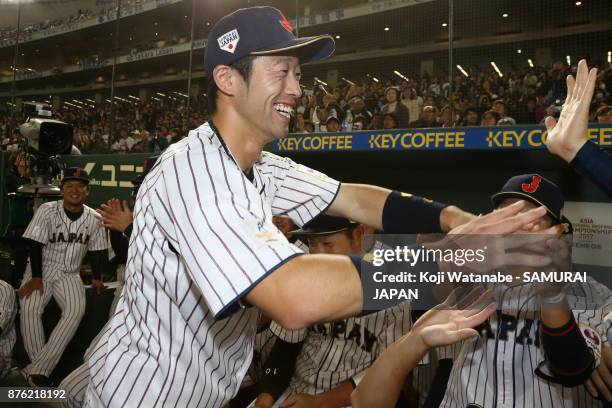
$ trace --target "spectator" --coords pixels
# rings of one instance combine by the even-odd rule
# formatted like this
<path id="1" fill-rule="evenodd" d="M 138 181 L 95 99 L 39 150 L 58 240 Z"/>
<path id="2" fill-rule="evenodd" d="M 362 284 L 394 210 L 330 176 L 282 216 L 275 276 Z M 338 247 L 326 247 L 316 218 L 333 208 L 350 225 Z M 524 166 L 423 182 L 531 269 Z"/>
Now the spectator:
<path id="1" fill-rule="evenodd" d="M 509 117 L 508 114 L 508 106 L 506 102 L 502 99 L 498 99 L 493 102 L 491 110 L 495 111 L 496 112 L 500 115 L 500 119 L 503 119 Z"/>
<path id="2" fill-rule="evenodd" d="M 331 133 L 338 132 L 340 129 L 340 121 L 336 116 L 332 115 L 327 118 L 326 123 L 326 131 L 329 132 L 333 132 Z"/>
<path id="3" fill-rule="evenodd" d="M 345 119 L 343 125 L 343 129 L 347 131 L 351 131 L 354 119 L 357 115 L 361 115 L 369 119 L 373 116 L 367 109 L 363 98 L 361 95 L 352 97 L 349 101 L 349 108 L 346 112 Z"/>
<path id="4" fill-rule="evenodd" d="M 455 109 L 452 110 L 454 111 L 453 118 L 453 122 L 449 124 L 449 107 L 447 106 L 442 109 L 439 120 L 441 126 L 444 127 L 453 127 L 461 123 L 461 115 L 459 110 Z"/>
<path id="5" fill-rule="evenodd" d="M 537 102 L 536 98 L 532 96 L 528 96 L 520 106 L 518 113 L 517 118 L 518 123 L 523 124 L 529 124 L 538 123 L 536 119 L 536 114 Z"/>
<path id="6" fill-rule="evenodd" d="M 304 133 L 313 133 L 315 132 L 315 128 L 314 124 L 310 121 L 305 121 L 304 126 Z"/>
<path id="7" fill-rule="evenodd" d="M 393 113 L 385 113 L 383 117 L 383 129 L 397 129 L 398 127 L 398 120 L 397 116 Z"/>
<path id="8" fill-rule="evenodd" d="M 482 126 L 496 126 L 499 121 L 501 118 L 500 114 L 498 112 L 491 110 L 489 110 L 484 113 L 482 117 Z"/>
<path id="9" fill-rule="evenodd" d="M 386 104 L 382 107 L 381 111 L 384 115 L 390 113 L 394 115 L 396 119 L 396 126 L 393 128 L 406 128 L 409 124 L 409 114 L 408 109 L 403 103 L 399 102 L 399 89 L 395 87 L 388 87 L 385 92 L 385 96 Z M 383 122 L 383 128 L 384 126 L 384 120 Z"/>
<path id="10" fill-rule="evenodd" d="M 402 93 L 402 103 L 407 107 L 409 115 L 409 124 L 419 119 L 421 108 L 423 105 L 423 99 L 417 95 L 416 90 L 408 85 Z"/>
<path id="11" fill-rule="evenodd" d="M 432 106 L 425 106 L 421 115 L 420 119 L 410 124 L 410 128 L 421 128 L 434 127 L 438 126 L 436 119 L 436 109 Z"/>
<path id="12" fill-rule="evenodd" d="M 480 126 L 481 121 L 480 116 L 478 112 L 475 108 L 467 108 L 465 111 L 464 115 L 463 126 Z"/>
<path id="13" fill-rule="evenodd" d="M 599 108 L 596 112 L 596 121 L 597 123 L 601 123 L 612 124 L 612 106 L 607 106 L 607 105 Z"/>
<path id="14" fill-rule="evenodd" d="M 305 113 L 299 113 L 299 111 L 296 115 L 295 126 L 295 132 L 299 133 L 304 132 L 305 125 L 304 114 Z"/>
<path id="15" fill-rule="evenodd" d="M 361 115 L 357 117 L 356 117 L 353 123 L 353 131 L 359 131 L 369 129 L 368 119 Z M 380 113 L 377 113 L 373 115 L 379 118 L 381 117 Z"/>

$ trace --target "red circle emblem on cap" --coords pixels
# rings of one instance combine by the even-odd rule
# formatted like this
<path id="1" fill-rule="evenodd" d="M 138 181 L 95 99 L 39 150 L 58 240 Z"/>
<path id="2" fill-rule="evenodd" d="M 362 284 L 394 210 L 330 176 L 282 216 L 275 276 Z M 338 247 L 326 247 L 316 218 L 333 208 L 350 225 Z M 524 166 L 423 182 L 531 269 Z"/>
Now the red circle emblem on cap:
<path id="1" fill-rule="evenodd" d="M 228 46 L 229 49 L 233 49 L 233 44 L 230 43 Z"/>

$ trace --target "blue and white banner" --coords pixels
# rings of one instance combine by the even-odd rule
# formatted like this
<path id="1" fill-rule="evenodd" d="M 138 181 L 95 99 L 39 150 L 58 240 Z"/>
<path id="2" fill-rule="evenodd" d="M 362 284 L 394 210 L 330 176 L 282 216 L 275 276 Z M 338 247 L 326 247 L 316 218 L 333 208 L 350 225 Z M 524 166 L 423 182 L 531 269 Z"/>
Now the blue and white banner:
<path id="1" fill-rule="evenodd" d="M 448 128 L 407 129 L 395 130 L 364 131 L 340 133 L 292 134 L 273 143 L 270 150 L 274 152 L 333 152 L 356 151 L 398 151 L 421 150 L 489 150 L 540 149 L 545 148 L 547 132 L 544 126 L 526 126 L 522 127 L 482 127 Z M 612 124 L 590 124 L 588 134 L 588 138 L 602 147 L 612 147 Z"/>

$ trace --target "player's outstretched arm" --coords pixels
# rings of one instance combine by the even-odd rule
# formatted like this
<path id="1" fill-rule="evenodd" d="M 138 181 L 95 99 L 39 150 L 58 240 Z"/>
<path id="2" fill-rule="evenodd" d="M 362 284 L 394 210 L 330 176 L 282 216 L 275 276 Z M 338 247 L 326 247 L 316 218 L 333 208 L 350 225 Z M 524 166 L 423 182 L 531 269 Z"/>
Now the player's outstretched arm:
<path id="1" fill-rule="evenodd" d="M 485 321 L 497 307 L 493 303 L 481 310 L 469 308 L 465 310 L 456 310 L 451 308 L 449 301 L 455 294 L 451 294 L 446 302 L 430 310 L 418 319 L 411 331 L 387 348 L 368 370 L 365 376 L 351 395 L 351 401 L 354 408 L 374 407 L 381 408 L 390 408 L 395 407 L 406 376 L 418 363 L 430 348 L 452 344 L 471 337 L 477 337 L 478 333 L 473 328 Z M 490 292 L 485 292 L 475 301 L 474 305 L 482 304 L 485 299 L 490 297 Z"/>
<path id="2" fill-rule="evenodd" d="M 299 329 L 320 322 L 334 321 L 361 313 L 363 303 L 361 281 L 355 264 L 349 257 L 336 255 L 304 255 L 292 259 L 277 269 L 258 284 L 246 295 L 246 300 L 251 304 L 256 306 L 278 323 L 289 329 Z M 473 220 L 453 230 L 462 235 L 458 238 L 453 238 L 449 244 L 456 248 L 469 248 L 482 247 L 487 238 L 485 234 L 508 234 L 521 230 L 546 214 L 546 210 L 542 207 L 521 213 L 525 203 L 520 201 L 512 205 Z M 516 253 L 507 253 L 506 250 L 549 238 L 543 234 L 531 234 L 529 235 L 518 235 L 507 242 L 508 248 L 501 245 L 489 249 L 487 266 L 494 268 L 516 263 Z M 550 263 L 550 257 L 535 255 L 525 255 L 521 258 L 523 265 L 531 267 L 541 267 Z M 418 263 L 412 267 L 417 271 L 423 267 Z"/>
<path id="3" fill-rule="evenodd" d="M 328 214 L 351 219 L 387 232 L 404 233 L 423 233 L 446 232 L 473 219 L 473 215 L 453 206 L 449 206 L 420 197 L 370 185 L 343 183 L 336 198 L 328 210 Z"/>
<path id="4" fill-rule="evenodd" d="M 567 85 L 568 91 L 564 106 L 558 121 L 551 117 L 547 118 L 545 122 L 548 131 L 547 142 L 548 150 L 572 165 L 575 169 L 589 177 L 605 191 L 612 196 L 612 157 L 588 140 L 587 136 L 589 108 L 595 88 L 597 75 L 597 69 L 593 68 L 589 71 L 586 61 L 582 59 L 578 65 L 578 70 L 575 80 L 570 74 L 567 78 Z"/>

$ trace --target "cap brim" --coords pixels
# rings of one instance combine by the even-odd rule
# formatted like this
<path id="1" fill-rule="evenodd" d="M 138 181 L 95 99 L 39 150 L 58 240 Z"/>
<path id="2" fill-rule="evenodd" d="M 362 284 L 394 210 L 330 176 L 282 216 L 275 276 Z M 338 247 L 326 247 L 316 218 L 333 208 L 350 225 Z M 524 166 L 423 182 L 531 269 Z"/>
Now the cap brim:
<path id="1" fill-rule="evenodd" d="M 307 229 L 306 230 L 302 229 L 294 230 L 289 233 L 295 236 L 305 237 L 312 236 L 320 236 L 329 235 L 337 233 L 348 230 L 350 228 L 348 227 L 344 227 L 335 230 L 323 231 L 311 231 Z"/>
<path id="2" fill-rule="evenodd" d="M 63 183 L 67 181 L 76 180 L 81 181 L 87 184 L 89 184 L 90 180 L 88 179 L 83 178 L 79 177 L 66 177 L 61 180 L 61 183 Z"/>
<path id="3" fill-rule="evenodd" d="M 500 204 L 503 199 L 508 198 L 519 198 L 533 203 L 546 208 L 547 212 L 555 221 L 560 222 L 561 220 L 558 215 L 553 212 L 550 208 L 533 197 L 527 194 L 522 193 L 518 192 L 500 192 L 491 196 L 491 200 L 494 206 L 496 207 Z"/>
<path id="4" fill-rule="evenodd" d="M 278 44 L 272 48 L 251 53 L 251 55 L 285 55 L 294 56 L 298 58 L 302 64 L 323 60 L 331 56 L 335 50 L 335 41 L 330 35 L 321 35 L 320 36 L 296 38 L 284 43 Z"/>

